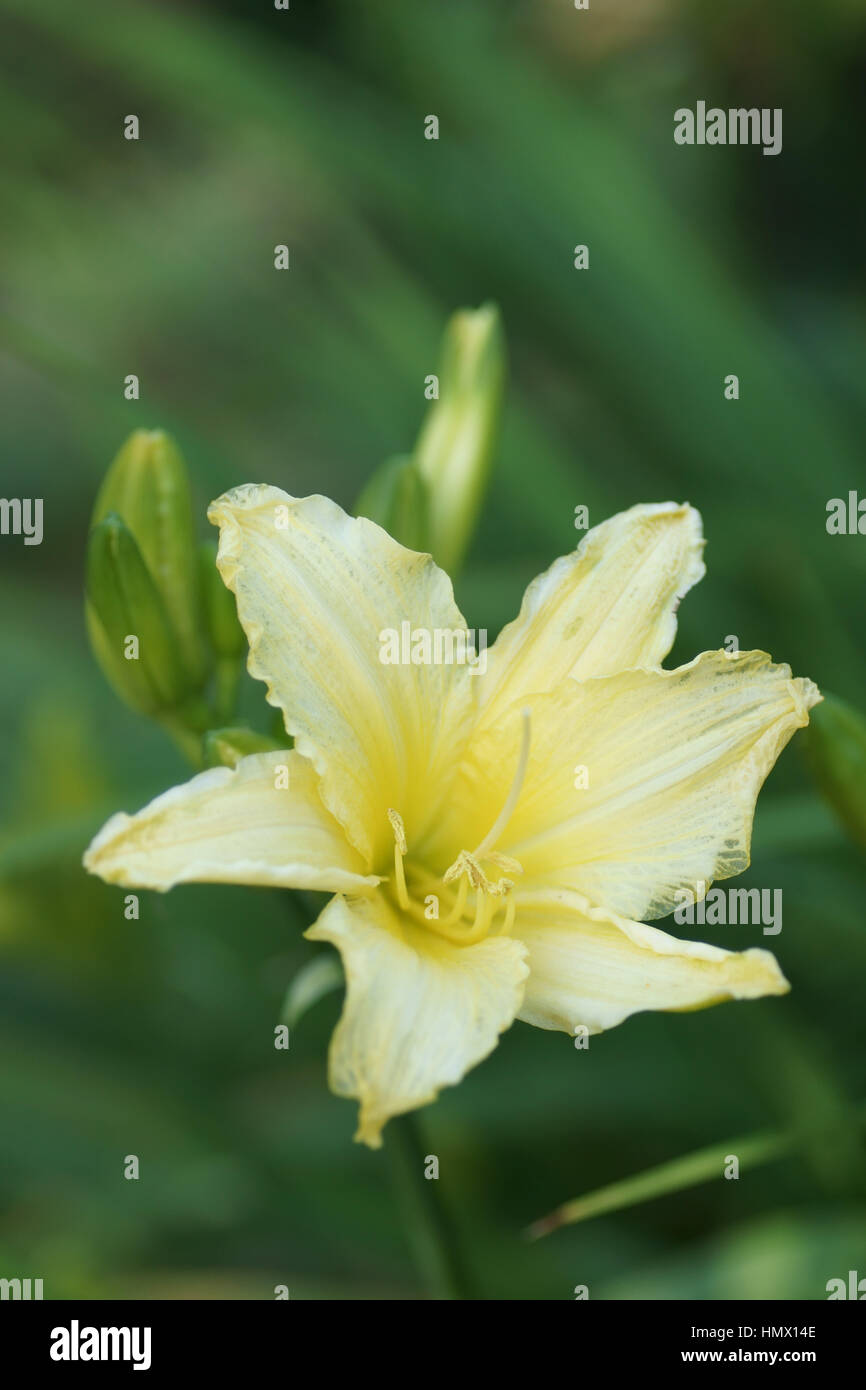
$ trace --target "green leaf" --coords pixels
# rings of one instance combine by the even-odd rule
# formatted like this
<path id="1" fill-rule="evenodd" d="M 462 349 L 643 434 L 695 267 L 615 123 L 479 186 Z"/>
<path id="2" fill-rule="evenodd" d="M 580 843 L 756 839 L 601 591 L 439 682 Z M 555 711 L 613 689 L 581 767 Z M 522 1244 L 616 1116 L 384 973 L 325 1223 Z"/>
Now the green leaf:
<path id="1" fill-rule="evenodd" d="M 642 1173 L 607 1186 L 568 1202 L 532 1225 L 526 1232 L 530 1239 L 537 1239 L 565 1226 L 623 1209 L 722 1177 L 728 1156 L 733 1155 L 738 1159 L 741 1171 L 779 1159 L 809 1143 L 810 1130 L 792 1130 L 786 1131 L 767 1131 L 713 1145 L 652 1168 Z M 860 1124 L 866 1117 L 866 1108 L 861 1107 L 858 1114 Z"/>

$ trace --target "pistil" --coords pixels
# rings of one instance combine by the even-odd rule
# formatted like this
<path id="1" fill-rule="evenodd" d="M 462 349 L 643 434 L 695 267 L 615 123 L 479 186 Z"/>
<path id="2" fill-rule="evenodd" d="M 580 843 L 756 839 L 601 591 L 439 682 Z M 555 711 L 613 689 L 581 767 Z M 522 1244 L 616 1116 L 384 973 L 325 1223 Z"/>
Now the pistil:
<path id="1" fill-rule="evenodd" d="M 500 835 L 507 825 L 516 806 L 523 784 L 527 767 L 531 737 L 530 709 L 524 708 L 521 712 L 522 723 L 521 742 L 516 771 L 506 800 L 494 824 L 473 853 L 472 858 L 481 861 L 493 850 Z"/>

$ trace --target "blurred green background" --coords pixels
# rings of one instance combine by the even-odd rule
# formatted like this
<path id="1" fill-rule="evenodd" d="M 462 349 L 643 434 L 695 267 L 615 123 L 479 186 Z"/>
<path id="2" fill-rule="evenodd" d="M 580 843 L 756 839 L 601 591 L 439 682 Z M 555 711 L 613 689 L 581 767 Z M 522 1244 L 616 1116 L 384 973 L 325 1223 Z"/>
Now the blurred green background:
<path id="1" fill-rule="evenodd" d="M 353 1146 L 354 1106 L 328 1093 L 324 1058 L 340 995 L 321 1001 L 276 1053 L 272 1030 L 293 973 L 313 955 L 295 899 L 264 890 L 199 887 L 142 896 L 141 920 L 124 921 L 121 893 L 83 875 L 79 854 L 102 820 L 189 775 L 167 740 L 110 694 L 86 646 L 81 603 L 83 549 L 94 495 L 108 462 L 134 427 L 173 432 L 191 465 L 199 514 L 225 487 L 252 480 L 331 495 L 349 508 L 375 465 L 413 444 L 446 318 L 459 306 L 499 302 L 509 345 L 510 386 L 492 488 L 457 595 L 469 624 L 494 632 L 515 610 L 528 580 L 576 542 L 574 506 L 588 504 L 592 523 L 637 501 L 689 500 L 704 513 L 708 576 L 683 606 L 674 662 L 738 636 L 862 707 L 866 680 L 863 610 L 866 540 L 825 533 L 826 501 L 862 484 L 866 386 L 863 258 L 866 13 L 858 0 L 623 1 L 577 13 L 569 0 L 295 0 L 286 14 L 268 4 L 0 0 L 4 177 L 0 186 L 4 318 L 0 362 L 4 496 L 45 498 L 45 541 L 37 548 L 3 537 L 0 702 L 0 1276 L 43 1277 L 46 1297 L 271 1298 L 278 1282 L 296 1298 L 423 1297 L 392 1192 L 387 1156 Z M 815 794 L 794 739 L 759 802 L 750 885 L 784 890 L 784 931 L 766 940 L 757 928 L 706 929 L 718 945 L 772 947 L 794 987 L 790 997 L 684 1015 L 641 1015 L 577 1052 L 568 1037 L 514 1025 L 492 1057 L 420 1117 L 481 1295 L 491 1298 L 633 1297 L 824 1298 L 827 1279 L 866 1269 L 866 1186 L 848 1107 L 863 1097 L 864 861 Z M 789 1160 L 525 1243 L 522 1228 L 566 1199 L 704 1145 L 777 1124 L 827 1129 Z M 677 148 L 672 139 L 674 109 L 696 103 L 784 108 L 784 150 Z M 291 246 L 291 271 L 274 272 L 274 244 Z M 140 375 L 141 401 L 123 400 L 123 377 Z M 590 271 L 572 269 L 575 244 L 590 245 Z M 723 377 L 740 375 L 740 401 L 723 400 Z M 126 113 L 142 122 L 137 144 L 121 138 Z M 424 116 L 439 115 L 440 141 L 423 140 Z M 123 1156 L 135 1153 L 142 1179 L 124 1181 Z"/>

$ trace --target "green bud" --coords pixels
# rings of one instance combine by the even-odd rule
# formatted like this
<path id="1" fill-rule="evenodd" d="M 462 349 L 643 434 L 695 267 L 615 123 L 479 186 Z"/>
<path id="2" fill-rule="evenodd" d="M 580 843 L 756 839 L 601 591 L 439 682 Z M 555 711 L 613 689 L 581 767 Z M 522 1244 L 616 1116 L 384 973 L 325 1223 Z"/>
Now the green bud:
<path id="1" fill-rule="evenodd" d="M 208 767 L 221 766 L 234 767 L 243 758 L 253 754 L 284 749 L 286 745 L 268 736 L 243 727 L 213 729 L 206 733 L 203 741 L 205 762 Z"/>
<path id="2" fill-rule="evenodd" d="M 214 712 L 217 719 L 223 722 L 231 719 L 235 712 L 247 641 L 237 615 L 235 596 L 225 585 L 216 567 L 217 544 L 212 541 L 204 541 L 199 548 L 201 584 L 207 633 L 215 655 Z"/>
<path id="3" fill-rule="evenodd" d="M 427 487 L 416 465 L 407 457 L 397 457 L 387 461 L 371 477 L 362 492 L 355 507 L 355 514 L 375 521 L 400 543 L 413 550 L 430 551 L 432 538 L 430 532 L 428 494 Z"/>
<path id="4" fill-rule="evenodd" d="M 444 335 L 439 380 L 439 398 L 431 406 L 419 434 L 413 457 L 428 488 L 433 556 L 451 574 L 459 567 L 474 531 L 486 487 L 499 423 L 505 376 L 505 348 L 500 316 L 496 305 L 488 304 L 475 311 L 461 310 L 452 316 Z"/>
<path id="5" fill-rule="evenodd" d="M 866 849 L 866 718 L 856 709 L 836 697 L 825 694 L 823 702 L 812 710 L 804 744 L 808 761 L 822 792 L 857 843 Z"/>
<path id="6" fill-rule="evenodd" d="M 202 542 L 199 547 L 201 583 L 207 631 L 215 653 L 220 657 L 233 658 L 242 657 L 247 651 L 247 640 L 238 618 L 235 596 L 224 583 L 216 566 L 217 542 L 208 540 Z"/>
<path id="7" fill-rule="evenodd" d="M 94 525 L 111 513 L 117 513 L 132 534 L 162 599 L 177 640 L 177 645 L 191 685 L 199 688 L 207 676 L 207 654 L 201 631 L 201 599 L 190 486 L 185 463 L 171 438 L 162 431 L 137 430 L 128 438 L 108 470 L 97 497 L 93 515 Z"/>
<path id="8" fill-rule="evenodd" d="M 162 599 L 132 533 L 119 516 L 110 513 L 93 528 L 88 539 L 86 559 L 86 618 L 94 650 L 105 674 L 123 700 L 143 714 L 156 715 L 184 704 L 192 692 L 191 681 L 182 661 L 178 643 Z"/>

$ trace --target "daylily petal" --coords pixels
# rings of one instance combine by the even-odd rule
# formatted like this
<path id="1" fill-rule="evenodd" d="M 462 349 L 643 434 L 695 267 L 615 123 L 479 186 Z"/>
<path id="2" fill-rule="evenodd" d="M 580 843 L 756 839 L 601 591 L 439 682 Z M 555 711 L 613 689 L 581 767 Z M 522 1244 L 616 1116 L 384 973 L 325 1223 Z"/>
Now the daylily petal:
<path id="1" fill-rule="evenodd" d="M 677 891 L 737 874 L 747 868 L 755 800 L 765 777 L 795 729 L 808 723 L 808 709 L 822 697 L 810 680 L 793 680 L 788 666 L 775 666 L 765 653 L 706 653 L 676 671 L 631 671 L 583 682 L 566 681 L 554 693 L 530 698 L 531 749 L 521 796 L 495 847 L 523 865 L 525 887 L 531 881 L 574 889 L 595 903 L 634 919 L 662 917 L 677 905 Z M 451 842 L 442 859 L 473 843 L 491 806 L 503 805 L 517 760 L 522 723 L 519 706 L 473 743 L 452 795 Z"/>
<path id="2" fill-rule="evenodd" d="M 786 993 L 790 988 L 772 954 L 760 948 L 733 953 L 706 943 L 679 940 L 655 928 L 593 907 L 578 894 L 552 890 L 519 903 L 514 931 L 529 948 L 530 974 L 519 1018 L 538 1027 L 573 1032 L 582 1024 L 591 1034 L 615 1026 L 634 1013 L 646 1010 L 682 1011 L 701 1008 L 730 999 L 742 1000 Z"/>
<path id="3" fill-rule="evenodd" d="M 403 621 L 429 632 L 466 630 L 447 576 L 427 556 L 403 548 L 372 521 L 348 517 L 337 505 L 320 495 L 297 500 L 272 487 L 246 485 L 213 502 L 208 517 L 222 528 L 218 564 L 224 581 L 237 595 L 239 616 L 250 643 L 249 671 L 268 683 L 268 702 L 281 708 L 299 751 L 308 756 L 321 776 L 321 797 L 370 865 L 378 867 L 393 851 L 393 838 L 386 812 L 398 811 L 410 835 L 436 811 L 432 793 L 445 796 L 461 742 L 465 738 L 474 691 L 467 664 L 382 664 L 380 633 L 387 629 L 400 633 Z"/>
<path id="4" fill-rule="evenodd" d="M 576 551 L 560 558 L 528 586 L 518 617 L 505 627 L 488 654 L 488 666 L 480 694 L 486 722 L 500 714 L 510 703 L 529 694 L 552 690 L 568 676 L 578 679 L 660 664 L 674 642 L 678 601 L 706 572 L 701 557 L 704 542 L 699 514 L 689 505 L 664 504 L 636 506 L 615 516 L 588 532 Z"/>
<path id="5" fill-rule="evenodd" d="M 457 1083 L 465 1073 L 493 1050 L 500 1034 L 511 1024 L 521 1004 L 527 971 L 524 945 L 508 938 L 494 938 L 466 947 L 455 946 L 394 913 L 381 893 L 364 899 L 335 898 L 305 935 L 333 943 L 341 951 L 347 982 L 346 1003 L 330 1049 L 330 1084 L 335 1093 L 360 1100 L 358 1140 L 379 1148 L 382 1127 L 390 1117 L 413 1109 L 434 1099 L 441 1087 Z"/>
<path id="6" fill-rule="evenodd" d="M 348 842 L 340 824 L 326 811 L 317 792 L 318 779 L 310 763 L 294 750 L 279 750 L 243 758 L 235 768 L 213 768 L 159 796 L 136 815 L 117 814 L 111 818 L 91 843 L 83 861 L 87 869 L 110 883 L 164 891 L 179 883 L 198 882 L 239 883 L 338 892 L 361 892 L 376 885 L 376 876 L 365 876 L 362 857 Z M 287 780 L 278 770 L 288 768 Z"/>

